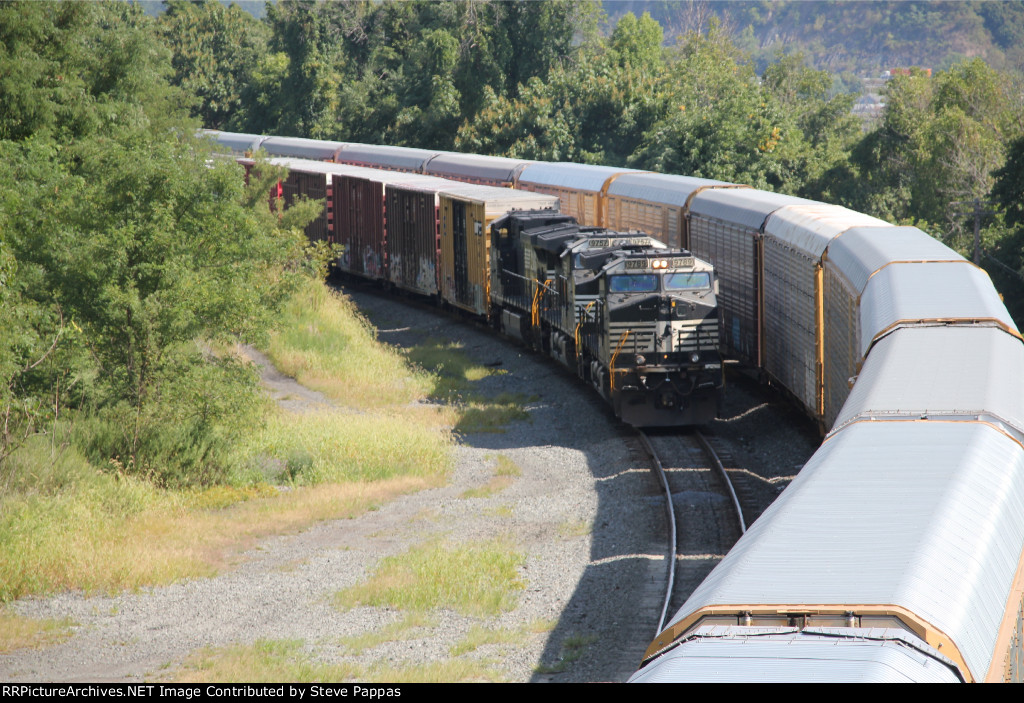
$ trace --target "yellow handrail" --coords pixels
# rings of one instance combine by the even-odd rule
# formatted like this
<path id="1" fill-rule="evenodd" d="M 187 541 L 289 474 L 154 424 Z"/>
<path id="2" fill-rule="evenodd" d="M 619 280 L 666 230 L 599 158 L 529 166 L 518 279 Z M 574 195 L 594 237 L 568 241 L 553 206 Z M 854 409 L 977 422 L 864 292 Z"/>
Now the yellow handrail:
<path id="1" fill-rule="evenodd" d="M 589 313 L 590 308 L 598 301 L 596 299 L 589 304 L 585 308 L 581 316 L 581 320 L 577 324 L 574 331 L 575 342 L 576 344 L 577 354 L 580 347 L 580 339 L 579 332 L 583 322 L 582 318 Z"/>
<path id="2" fill-rule="evenodd" d="M 621 337 L 614 353 L 611 358 L 609 366 L 609 375 L 610 391 L 614 392 L 615 380 L 615 362 L 631 331 L 628 328 Z"/>
<path id="3" fill-rule="evenodd" d="M 539 313 L 539 303 L 543 293 L 543 287 L 539 280 L 535 279 L 534 282 L 537 286 L 533 299 L 531 310 L 531 319 L 532 327 L 535 329 L 540 326 Z"/>

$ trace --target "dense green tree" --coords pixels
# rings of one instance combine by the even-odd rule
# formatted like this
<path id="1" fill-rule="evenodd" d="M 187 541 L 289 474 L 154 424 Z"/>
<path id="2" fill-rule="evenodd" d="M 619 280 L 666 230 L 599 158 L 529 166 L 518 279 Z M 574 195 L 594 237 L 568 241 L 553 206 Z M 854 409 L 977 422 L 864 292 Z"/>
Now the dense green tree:
<path id="1" fill-rule="evenodd" d="M 279 220 L 266 209 L 267 182 L 255 182 L 245 191 L 239 165 L 212 161 L 194 134 L 180 90 L 169 84 L 171 54 L 156 40 L 155 22 L 127 3 L 11 3 L 0 6 L 0 31 L 9 104 L 19 107 L 0 115 L 0 266 L 3 338 L 0 344 L 0 416 L 6 420 L 0 443 L 0 462 L 15 443 L 71 408 L 78 412 L 77 439 L 101 467 L 112 465 L 175 481 L 207 481 L 228 469 L 229 448 L 256 396 L 255 377 L 245 365 L 211 354 L 203 345 L 209 341 L 254 338 L 265 332 L 276 305 L 294 282 L 303 239 L 289 218 Z M 34 66 L 28 80 L 19 80 L 7 62 L 23 58 Z M 50 45 L 56 36 L 68 42 L 62 49 Z"/>
<path id="2" fill-rule="evenodd" d="M 886 88 L 886 106 L 879 129 L 867 136 L 854 151 L 851 160 L 852 171 L 862 182 L 848 204 L 894 221 L 942 223 L 953 210 L 951 202 L 987 197 L 993 183 L 992 172 L 1003 164 L 1005 144 L 1020 133 L 1022 112 L 1019 93 L 1006 75 L 993 70 L 980 60 L 973 59 L 931 77 L 920 71 L 893 78 Z"/>
<path id="3" fill-rule="evenodd" d="M 850 94 L 832 94 L 833 77 L 827 72 L 815 70 L 807 66 L 803 54 L 779 55 L 775 62 L 768 66 L 762 76 L 763 86 L 778 103 L 787 116 L 793 120 L 803 139 L 798 194 L 809 198 L 833 200 L 834 170 L 843 168 L 848 161 L 852 147 L 861 137 L 861 123 L 851 112 L 854 96 Z"/>
<path id="4" fill-rule="evenodd" d="M 340 28 L 334 23 L 329 4 L 299 0 L 283 0 L 268 7 L 267 21 L 270 33 L 268 52 L 253 70 L 253 82 L 242 93 L 243 110 L 230 123 L 234 128 L 252 132 L 329 139 L 338 133 L 337 116 L 341 91 L 349 72 Z"/>
<path id="5" fill-rule="evenodd" d="M 242 91 L 253 79 L 253 73 L 266 53 L 267 27 L 233 3 L 229 8 L 214 0 L 191 2 L 184 0 L 169 0 L 166 11 L 159 19 L 160 32 L 173 53 L 174 83 L 199 100 L 193 111 L 205 128 L 225 129 L 233 115 L 243 107 Z"/>
<path id="6" fill-rule="evenodd" d="M 491 94 L 512 97 L 532 77 L 546 78 L 551 70 L 571 63 L 578 52 L 577 37 L 594 35 L 599 4 L 584 0 L 528 3 L 486 0 L 470 2 L 281 2 L 269 10 L 270 52 L 256 63 L 238 116 L 230 124 L 245 131 L 451 149 L 459 126 L 474 117 Z"/>
<path id="7" fill-rule="evenodd" d="M 627 13 L 619 19 L 610 38 L 610 49 L 616 62 L 621 66 L 629 66 L 638 70 L 657 71 L 663 66 L 663 49 L 664 33 L 661 25 L 650 17 L 649 13 L 645 13 L 639 20 L 631 13 Z"/>
<path id="8" fill-rule="evenodd" d="M 806 145 L 798 127 L 779 102 L 759 81 L 752 66 L 714 22 L 706 34 L 691 33 L 681 46 L 678 55 L 671 63 L 663 81 L 672 98 L 672 108 L 644 135 L 642 143 L 629 162 L 635 167 L 749 184 L 756 187 L 795 192 L 802 186 L 805 167 Z"/>

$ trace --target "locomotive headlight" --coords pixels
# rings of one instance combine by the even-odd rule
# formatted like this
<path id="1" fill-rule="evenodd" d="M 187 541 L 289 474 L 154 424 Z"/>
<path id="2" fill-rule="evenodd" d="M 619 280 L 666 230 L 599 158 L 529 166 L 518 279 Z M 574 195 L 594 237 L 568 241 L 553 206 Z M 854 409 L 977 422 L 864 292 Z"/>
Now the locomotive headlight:
<path id="1" fill-rule="evenodd" d="M 690 356 L 690 361 L 693 363 L 697 363 L 700 359 L 700 354 L 697 352 L 692 352 Z"/>
<path id="2" fill-rule="evenodd" d="M 635 356 L 635 361 L 636 365 L 641 366 L 645 365 L 646 361 L 645 357 L 639 354 Z"/>

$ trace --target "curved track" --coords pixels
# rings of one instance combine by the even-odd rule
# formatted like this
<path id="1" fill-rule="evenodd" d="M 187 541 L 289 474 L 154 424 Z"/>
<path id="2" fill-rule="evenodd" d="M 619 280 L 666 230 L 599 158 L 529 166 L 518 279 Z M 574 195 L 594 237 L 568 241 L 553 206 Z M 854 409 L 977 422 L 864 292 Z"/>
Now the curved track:
<path id="1" fill-rule="evenodd" d="M 666 498 L 667 542 L 667 573 L 665 595 L 656 633 L 662 631 L 669 613 L 678 608 L 692 591 L 747 529 L 743 506 L 726 468 L 711 442 L 696 429 L 681 433 L 650 435 L 638 430 L 639 438 L 652 460 L 652 466 Z"/>

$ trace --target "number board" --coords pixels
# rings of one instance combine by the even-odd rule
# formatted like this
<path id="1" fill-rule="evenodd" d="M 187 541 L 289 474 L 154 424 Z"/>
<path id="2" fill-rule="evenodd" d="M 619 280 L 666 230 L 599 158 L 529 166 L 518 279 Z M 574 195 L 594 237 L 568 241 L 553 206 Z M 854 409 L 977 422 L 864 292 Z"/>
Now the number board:
<path id="1" fill-rule="evenodd" d="M 646 259 L 641 259 L 637 260 L 625 260 L 625 270 L 641 269 L 645 269 L 648 267 L 648 263 Z"/>
<path id="2" fill-rule="evenodd" d="M 672 268 L 687 268 L 695 266 L 695 259 L 692 257 L 685 257 L 681 258 L 672 258 Z"/>

